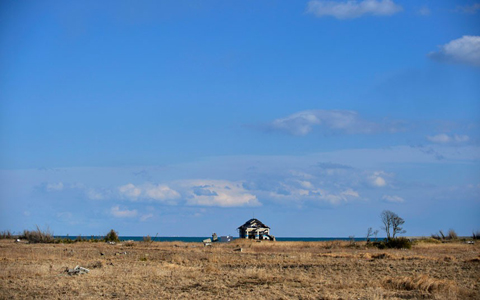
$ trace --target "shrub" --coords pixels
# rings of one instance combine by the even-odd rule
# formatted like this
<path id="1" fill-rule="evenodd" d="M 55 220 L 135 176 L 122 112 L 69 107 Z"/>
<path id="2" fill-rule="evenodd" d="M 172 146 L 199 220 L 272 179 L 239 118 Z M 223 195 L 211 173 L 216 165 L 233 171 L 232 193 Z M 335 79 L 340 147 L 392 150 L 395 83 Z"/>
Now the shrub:
<path id="1" fill-rule="evenodd" d="M 381 242 L 377 242 L 373 243 L 377 248 L 382 249 L 388 248 L 401 249 L 411 249 L 412 245 L 412 243 L 409 239 L 402 237 L 398 237 L 400 238 L 391 238 L 387 240 Z"/>
<path id="2" fill-rule="evenodd" d="M 104 239 L 105 242 L 118 242 L 120 241 L 118 235 L 119 234 L 112 229 L 111 229 L 109 233 L 108 232 Z"/>
<path id="3" fill-rule="evenodd" d="M 68 244 L 75 243 L 76 241 L 72 239 L 68 238 L 68 236 L 63 238 L 59 237 L 55 238 L 54 243 L 58 244 L 62 243 L 60 244 Z"/>
<path id="4" fill-rule="evenodd" d="M 475 239 L 480 239 L 480 231 L 478 230 L 473 232 L 472 233 L 472 238 Z"/>
<path id="5" fill-rule="evenodd" d="M 451 240 L 455 240 L 458 239 L 458 235 L 456 233 L 453 229 L 450 229 L 447 236 L 447 239 Z"/>
<path id="6" fill-rule="evenodd" d="M 103 241 L 102 237 L 98 236 L 96 236 L 92 235 L 89 239 L 86 240 L 89 242 L 99 242 Z"/>
<path id="7" fill-rule="evenodd" d="M 21 239 L 25 239 L 30 243 L 54 243 L 55 241 L 53 235 L 48 228 L 44 231 L 41 231 L 39 227 L 37 225 L 37 230 L 30 231 L 25 229 L 23 233 L 20 237 Z"/>
<path id="8" fill-rule="evenodd" d="M 75 239 L 74 241 L 77 242 L 83 242 L 87 241 L 87 239 L 82 237 L 81 235 L 78 235 Z"/>
<path id="9" fill-rule="evenodd" d="M 0 234 L 0 239 L 9 239 L 13 238 L 13 237 L 12 233 L 8 230 L 4 231 L 1 231 Z"/>
<path id="10" fill-rule="evenodd" d="M 444 234 L 442 230 L 439 230 L 439 232 L 437 235 L 436 233 L 431 235 L 432 238 L 438 240 L 454 240 L 458 239 L 458 235 L 456 233 L 453 229 L 450 229 L 447 235 Z"/>
<path id="11" fill-rule="evenodd" d="M 148 236 L 143 237 L 143 242 L 148 243 L 152 242 L 151 236 L 150 235 L 146 235 Z"/>
<path id="12" fill-rule="evenodd" d="M 412 245 L 411 241 L 408 239 L 404 237 L 398 237 L 400 238 L 390 239 L 386 244 L 387 248 L 404 249 L 411 249 Z"/>

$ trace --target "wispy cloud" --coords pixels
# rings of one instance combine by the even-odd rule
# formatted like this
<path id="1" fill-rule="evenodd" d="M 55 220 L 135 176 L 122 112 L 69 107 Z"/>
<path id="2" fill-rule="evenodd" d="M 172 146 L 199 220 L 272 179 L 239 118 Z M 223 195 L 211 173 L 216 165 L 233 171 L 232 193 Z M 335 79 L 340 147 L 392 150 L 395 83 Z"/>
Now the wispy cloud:
<path id="1" fill-rule="evenodd" d="M 118 188 L 119 193 L 124 197 L 130 200 L 135 201 L 144 200 L 151 201 L 164 202 L 170 204 L 174 204 L 177 202 L 175 200 L 180 198 L 181 196 L 177 191 L 169 187 L 170 186 L 160 184 L 156 185 L 148 183 L 140 185 L 136 185 L 129 183 Z"/>
<path id="2" fill-rule="evenodd" d="M 455 11 L 468 14 L 475 14 L 479 9 L 480 11 L 480 3 L 475 3 L 471 5 L 459 6 L 458 5 Z"/>
<path id="3" fill-rule="evenodd" d="M 261 205 L 256 196 L 243 188 L 243 182 L 235 182 L 223 180 L 188 180 L 181 183 L 187 195 L 187 205 L 211 206 L 228 207 L 253 206 L 257 206 Z"/>
<path id="4" fill-rule="evenodd" d="M 126 209 L 122 210 L 119 206 L 115 206 L 110 209 L 110 213 L 115 217 L 120 218 L 132 218 L 137 216 L 138 214 L 137 210 L 130 210 Z"/>
<path id="5" fill-rule="evenodd" d="M 417 149 L 421 152 L 434 158 L 439 161 L 444 159 L 445 157 L 444 155 L 432 147 L 428 146 L 420 145 L 412 145 L 411 147 L 415 149 Z"/>
<path id="6" fill-rule="evenodd" d="M 430 9 L 426 6 L 422 6 L 419 10 L 418 8 L 417 14 L 421 15 L 422 16 L 429 16 L 431 13 Z"/>
<path id="7" fill-rule="evenodd" d="M 304 181 L 288 179 L 285 181 L 280 183 L 277 188 L 269 192 L 268 196 L 274 199 L 286 201 L 299 201 L 303 202 L 307 201 L 321 203 L 339 204 L 349 202 L 352 200 L 360 197 L 358 191 L 348 188 L 341 189 L 337 191 L 331 191 L 326 188 L 319 187 L 316 183 L 309 181 Z"/>
<path id="8" fill-rule="evenodd" d="M 109 197 L 107 196 L 111 194 L 111 192 L 107 190 L 98 190 L 93 188 L 89 188 L 85 190 L 85 192 L 87 197 L 92 200 L 102 200 Z"/>
<path id="9" fill-rule="evenodd" d="M 244 184 L 245 188 L 254 193 L 263 199 L 268 199 L 283 205 L 287 205 L 302 206 L 308 203 L 318 205 L 339 205 L 355 201 L 363 201 L 367 199 L 361 195 L 363 190 L 369 193 L 376 193 L 377 187 L 385 187 L 383 190 L 391 188 L 391 184 L 387 183 L 387 180 L 393 181 L 393 174 L 387 173 L 383 171 L 370 171 L 357 169 L 337 164 L 329 163 L 325 165 L 307 167 L 309 171 L 299 166 L 295 169 L 287 172 L 275 173 L 264 173 L 259 176 L 252 175 L 248 181 Z"/>
<path id="10" fill-rule="evenodd" d="M 295 113 L 286 117 L 277 119 L 268 124 L 266 128 L 272 131 L 279 131 L 298 136 L 304 136 L 311 132 L 315 127 L 319 128 L 325 133 L 365 134 L 370 134 L 385 131 L 395 132 L 403 130 L 402 124 L 392 122 L 385 124 L 380 124 L 362 119 L 357 112 L 346 110 L 308 110 Z"/>
<path id="11" fill-rule="evenodd" d="M 77 182 L 75 183 L 53 182 L 55 183 L 42 183 L 38 188 L 43 191 L 50 193 L 67 193 L 84 194 L 88 199 L 95 200 L 101 200 L 109 198 L 113 192 L 111 190 L 103 188 L 97 189 L 98 188 L 87 187 L 85 184 Z"/>
<path id="12" fill-rule="evenodd" d="M 441 46 L 439 46 L 439 50 L 435 52 L 431 52 L 427 55 L 433 59 L 441 62 L 445 62 L 463 64 L 471 65 L 475 66 L 480 67 L 480 36 L 464 36 L 458 39 L 453 40 L 446 44 Z"/>
<path id="13" fill-rule="evenodd" d="M 313 14 L 318 17 L 332 16 L 338 19 L 351 19 L 360 17 L 365 15 L 384 16 L 389 16 L 404 10 L 401 6 L 396 4 L 391 0 L 368 0 L 360 1 L 352 0 L 340 2 L 332 1 L 314 0 L 308 2 L 306 11 Z"/>
<path id="14" fill-rule="evenodd" d="M 463 143 L 469 141 L 470 139 L 468 135 L 461 135 L 453 134 L 455 135 L 450 135 L 443 133 L 442 134 L 438 134 L 433 136 L 427 136 L 426 139 L 431 142 L 436 143 L 442 144 Z"/>
<path id="15" fill-rule="evenodd" d="M 53 191 L 62 191 L 64 188 L 64 184 L 61 182 L 57 182 L 59 183 L 49 183 L 45 185 L 45 190 L 50 192 Z"/>
<path id="16" fill-rule="evenodd" d="M 391 203 L 403 203 L 405 200 L 402 198 L 398 196 L 394 195 L 384 195 L 382 198 L 383 201 Z"/>
<path id="17" fill-rule="evenodd" d="M 147 214 L 145 214 L 140 217 L 140 221 L 144 222 L 154 217 L 155 216 L 151 213 Z"/>
<path id="18" fill-rule="evenodd" d="M 336 163 L 328 162 L 320 162 L 316 164 L 317 167 L 328 170 L 341 169 L 352 169 L 352 167 L 350 166 Z"/>

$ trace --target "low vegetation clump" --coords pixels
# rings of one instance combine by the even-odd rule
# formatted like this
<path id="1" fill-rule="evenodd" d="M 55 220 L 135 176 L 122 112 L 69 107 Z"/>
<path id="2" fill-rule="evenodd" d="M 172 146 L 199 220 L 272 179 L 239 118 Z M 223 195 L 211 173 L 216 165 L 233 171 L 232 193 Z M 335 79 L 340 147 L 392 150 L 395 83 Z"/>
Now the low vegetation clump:
<path id="1" fill-rule="evenodd" d="M 378 242 L 374 242 L 373 245 L 380 249 L 388 249 L 386 248 L 395 249 L 411 249 L 412 245 L 412 242 L 408 239 L 404 237 L 399 237 L 397 238 L 391 238 L 384 241 Z"/>
<path id="2" fill-rule="evenodd" d="M 76 236 L 76 237 L 74 241 L 77 242 L 84 242 L 88 240 L 88 239 L 83 237 L 80 235 Z"/>
<path id="3" fill-rule="evenodd" d="M 68 238 L 68 236 L 63 238 L 61 237 L 57 237 L 54 239 L 54 243 L 59 244 L 69 244 L 77 242 L 77 240 L 75 240 Z"/>
<path id="4" fill-rule="evenodd" d="M 22 239 L 26 239 L 29 243 L 54 243 L 55 241 L 53 234 L 51 233 L 49 229 L 43 231 L 37 226 L 37 230 L 28 231 L 30 230 L 24 230 L 23 234 L 18 238 Z"/>
<path id="5" fill-rule="evenodd" d="M 12 233 L 8 230 L 4 230 L 6 231 L 0 231 L 0 239 L 10 239 L 14 237 Z"/>
<path id="6" fill-rule="evenodd" d="M 109 233 L 108 232 L 104 239 L 105 242 L 119 242 L 120 240 L 119 241 L 118 233 L 112 229 L 111 229 Z"/>
<path id="7" fill-rule="evenodd" d="M 477 240 L 475 239 L 480 239 L 480 232 L 478 229 L 476 232 L 475 230 L 472 234 L 472 239 Z"/>
<path id="8" fill-rule="evenodd" d="M 444 241 L 449 241 L 458 240 L 458 236 L 456 232 L 452 229 L 450 229 L 448 233 L 448 234 L 445 235 L 442 230 L 438 230 L 440 231 L 437 233 L 432 234 L 431 237 L 434 239 Z"/>

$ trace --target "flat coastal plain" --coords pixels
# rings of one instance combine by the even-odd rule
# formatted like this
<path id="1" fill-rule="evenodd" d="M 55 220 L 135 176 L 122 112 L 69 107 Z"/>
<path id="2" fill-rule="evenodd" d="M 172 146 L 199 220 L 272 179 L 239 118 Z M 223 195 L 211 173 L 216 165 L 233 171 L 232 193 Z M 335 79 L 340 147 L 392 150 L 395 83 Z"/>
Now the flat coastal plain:
<path id="1" fill-rule="evenodd" d="M 97 299 L 101 298 L 138 299 L 367 299 L 480 299 L 480 246 L 460 243 L 417 243 L 409 250 L 380 249 L 368 247 L 364 243 L 334 242 L 276 242 L 234 241 L 230 243 L 216 243 L 207 248 L 200 243 L 164 242 L 124 242 L 114 245 L 97 242 L 81 242 L 70 244 L 36 244 L 16 243 L 12 240 L 0 240 L 0 299 Z M 81 275 L 68 275 L 65 269 L 72 269 L 77 265 L 89 269 L 89 273 Z"/>

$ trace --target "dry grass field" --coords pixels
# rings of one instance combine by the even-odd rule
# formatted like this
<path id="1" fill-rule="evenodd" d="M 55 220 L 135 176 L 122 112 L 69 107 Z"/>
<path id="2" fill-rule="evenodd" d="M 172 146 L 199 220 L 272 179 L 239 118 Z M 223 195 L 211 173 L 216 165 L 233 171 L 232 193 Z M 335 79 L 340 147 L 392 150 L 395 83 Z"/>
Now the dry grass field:
<path id="1" fill-rule="evenodd" d="M 131 299 L 199 299 L 215 298 L 220 299 L 316 299 L 480 299 L 480 246 L 457 243 L 441 244 L 417 244 L 410 250 L 382 250 L 367 247 L 363 244 L 351 245 L 347 242 L 263 242 L 237 241 L 205 247 L 199 243 L 135 242 L 125 242 L 116 245 L 84 242 L 72 244 L 33 244 L 15 243 L 11 240 L 0 240 L 0 299 L 56 299 L 89 299 L 108 298 Z M 78 265 L 90 269 L 88 274 L 70 276 L 64 270 Z"/>

